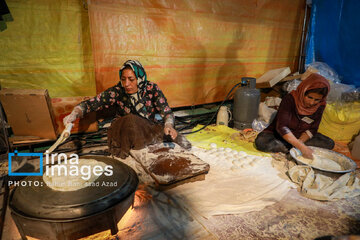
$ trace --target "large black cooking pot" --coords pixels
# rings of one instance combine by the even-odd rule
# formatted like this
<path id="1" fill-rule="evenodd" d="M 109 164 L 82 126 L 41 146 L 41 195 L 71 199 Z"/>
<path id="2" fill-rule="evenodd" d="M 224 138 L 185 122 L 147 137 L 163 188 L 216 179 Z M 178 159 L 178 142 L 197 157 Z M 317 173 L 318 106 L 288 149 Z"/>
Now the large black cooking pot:
<path id="1" fill-rule="evenodd" d="M 116 225 L 118 221 L 130 206 L 133 202 L 135 192 L 138 185 L 138 178 L 134 170 L 117 160 L 108 157 L 96 156 L 84 156 L 83 158 L 89 158 L 104 162 L 105 164 L 113 166 L 113 176 L 108 176 L 102 175 L 96 179 L 93 185 L 76 191 L 56 191 L 46 186 L 41 176 L 30 176 L 23 179 L 28 183 L 38 181 L 40 186 L 19 186 L 15 188 L 10 197 L 10 201 L 9 205 L 16 224 L 22 236 L 28 235 L 45 239 L 52 238 L 48 236 L 54 236 L 58 239 L 73 239 L 74 236 L 78 237 L 91 232 L 97 232 L 103 229 L 97 229 L 107 218 L 112 224 L 112 233 L 117 230 Z M 68 235 L 64 228 L 74 231 L 78 231 L 83 233 L 79 234 L 72 233 L 72 237 L 60 235 L 63 234 Z M 39 234 L 47 232 L 46 236 L 39 236 Z"/>

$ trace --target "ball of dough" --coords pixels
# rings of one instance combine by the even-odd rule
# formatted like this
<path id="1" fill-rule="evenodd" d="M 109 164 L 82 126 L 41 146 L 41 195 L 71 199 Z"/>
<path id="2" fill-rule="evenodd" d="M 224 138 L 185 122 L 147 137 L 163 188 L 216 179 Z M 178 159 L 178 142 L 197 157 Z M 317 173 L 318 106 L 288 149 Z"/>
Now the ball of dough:
<path id="1" fill-rule="evenodd" d="M 209 152 L 208 153 L 212 154 L 218 151 L 216 150 L 218 149 L 211 149 L 207 151 Z"/>
<path id="2" fill-rule="evenodd" d="M 254 156 L 252 155 L 248 155 L 248 157 L 249 161 L 253 161 L 254 160 Z"/>
<path id="3" fill-rule="evenodd" d="M 216 143 L 212 143 L 211 142 L 210 147 L 213 149 L 217 148 L 217 144 Z"/>
<path id="4" fill-rule="evenodd" d="M 237 167 L 233 166 L 230 168 L 232 171 L 237 171 Z"/>
<path id="5" fill-rule="evenodd" d="M 222 158 L 223 157 L 223 153 L 220 153 L 218 152 L 214 155 L 218 158 Z"/>
<path id="6" fill-rule="evenodd" d="M 238 154 L 239 156 L 243 157 L 247 155 L 244 151 L 240 151 Z"/>

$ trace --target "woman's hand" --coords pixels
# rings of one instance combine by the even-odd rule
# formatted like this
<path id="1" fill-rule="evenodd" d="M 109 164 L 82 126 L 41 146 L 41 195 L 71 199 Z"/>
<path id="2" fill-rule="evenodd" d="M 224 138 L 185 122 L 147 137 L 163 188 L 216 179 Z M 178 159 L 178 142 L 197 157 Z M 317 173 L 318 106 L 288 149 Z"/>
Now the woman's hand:
<path id="1" fill-rule="evenodd" d="M 313 159 L 313 150 L 308 147 L 309 146 L 304 145 L 299 149 L 302 153 L 302 156 L 309 159 Z"/>
<path id="2" fill-rule="evenodd" d="M 302 155 L 306 158 L 313 159 L 313 154 L 312 156 L 313 151 L 300 140 L 295 137 L 292 132 L 290 132 L 284 135 L 283 136 L 284 139 L 302 152 Z"/>
<path id="3" fill-rule="evenodd" d="M 169 124 L 165 124 L 164 130 L 164 134 L 166 135 L 170 135 L 173 140 L 177 137 L 177 131 Z"/>
<path id="4" fill-rule="evenodd" d="M 64 116 L 63 122 L 64 126 L 65 126 L 70 123 L 72 123 L 78 118 L 82 117 L 82 111 L 81 107 L 77 106 L 75 106 L 73 110 L 70 114 L 65 117 Z"/>

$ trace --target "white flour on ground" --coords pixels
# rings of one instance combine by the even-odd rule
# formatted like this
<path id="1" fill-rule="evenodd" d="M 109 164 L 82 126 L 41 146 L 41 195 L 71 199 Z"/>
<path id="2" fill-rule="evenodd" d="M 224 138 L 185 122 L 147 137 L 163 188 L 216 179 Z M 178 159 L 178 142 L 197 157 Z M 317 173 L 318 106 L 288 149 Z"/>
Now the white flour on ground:
<path id="1" fill-rule="evenodd" d="M 216 144 L 211 144 L 212 149 L 206 150 L 193 146 L 192 153 L 204 161 L 210 164 L 210 172 L 205 176 L 205 180 L 186 184 L 179 186 L 168 191 L 172 193 L 176 196 L 191 210 L 200 214 L 206 218 L 212 215 L 229 214 L 233 214 L 253 211 L 257 211 L 280 200 L 287 192 L 291 188 L 296 186 L 289 181 L 281 179 L 278 175 L 278 171 L 271 166 L 271 158 L 249 155 L 244 152 L 238 152 L 229 148 L 216 148 Z"/>

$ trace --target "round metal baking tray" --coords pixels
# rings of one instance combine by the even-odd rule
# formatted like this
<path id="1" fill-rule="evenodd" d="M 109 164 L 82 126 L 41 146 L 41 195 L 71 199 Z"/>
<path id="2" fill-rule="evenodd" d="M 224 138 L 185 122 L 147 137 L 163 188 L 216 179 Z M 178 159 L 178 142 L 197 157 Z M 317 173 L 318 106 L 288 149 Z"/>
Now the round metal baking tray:
<path id="1" fill-rule="evenodd" d="M 314 147 L 310 146 L 310 147 L 314 152 L 313 154 L 332 160 L 338 163 L 344 170 L 338 171 L 331 170 L 320 168 L 304 162 L 299 159 L 298 157 L 302 155 L 301 151 L 293 147 L 290 151 L 290 155 L 296 160 L 298 164 L 303 165 L 307 165 L 315 169 L 331 173 L 347 173 L 356 170 L 357 166 L 357 164 L 351 159 L 341 154 L 334 151 L 317 147 Z"/>

